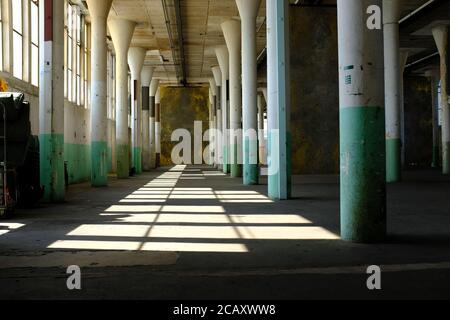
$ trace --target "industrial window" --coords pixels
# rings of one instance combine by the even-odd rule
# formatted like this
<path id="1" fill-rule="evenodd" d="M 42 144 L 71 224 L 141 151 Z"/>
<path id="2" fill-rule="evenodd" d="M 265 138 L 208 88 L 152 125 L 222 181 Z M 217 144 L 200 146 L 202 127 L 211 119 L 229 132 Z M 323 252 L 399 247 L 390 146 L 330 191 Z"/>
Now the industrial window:
<path id="1" fill-rule="evenodd" d="M 88 35 L 88 25 L 87 25 L 79 7 L 68 2 L 66 2 L 65 33 L 65 96 L 69 101 L 79 105 L 87 106 L 89 97 L 87 89 L 88 76 L 87 71 L 90 69 L 87 69 L 88 57 L 89 57 L 87 45 Z"/>
<path id="2" fill-rule="evenodd" d="M 76 14 L 75 17 L 75 58 L 76 59 L 75 64 L 75 84 L 76 88 L 75 91 L 76 97 L 73 101 L 77 103 L 77 105 L 81 105 L 81 97 L 82 93 L 81 86 L 81 18 L 80 14 Z"/>
<path id="3" fill-rule="evenodd" d="M 30 32 L 31 36 L 30 38 L 31 42 L 31 51 L 30 49 L 31 55 L 30 67 L 31 71 L 31 84 L 35 86 L 39 86 L 39 13 L 38 0 L 30 0 L 30 24 L 31 28 Z"/>
<path id="4" fill-rule="evenodd" d="M 72 5 L 68 3 L 67 8 L 67 26 L 66 24 L 67 32 L 67 60 L 66 71 L 67 93 L 67 97 L 69 101 L 73 101 L 73 10 Z"/>
<path id="5" fill-rule="evenodd" d="M 13 38 L 13 48 L 14 52 L 13 61 L 13 76 L 19 79 L 23 80 L 23 5 L 22 0 L 18 1 L 14 1 L 14 5 L 12 5 L 12 16 Z"/>
<path id="6" fill-rule="evenodd" d="M 90 51 L 91 45 L 90 36 L 91 28 L 89 24 L 84 24 L 85 27 L 83 35 L 84 37 L 84 44 L 83 48 L 84 60 L 84 90 L 85 94 L 84 95 L 85 97 L 84 102 L 85 108 L 89 108 L 91 103 L 90 98 L 90 85 L 89 87 L 90 79 Z"/>

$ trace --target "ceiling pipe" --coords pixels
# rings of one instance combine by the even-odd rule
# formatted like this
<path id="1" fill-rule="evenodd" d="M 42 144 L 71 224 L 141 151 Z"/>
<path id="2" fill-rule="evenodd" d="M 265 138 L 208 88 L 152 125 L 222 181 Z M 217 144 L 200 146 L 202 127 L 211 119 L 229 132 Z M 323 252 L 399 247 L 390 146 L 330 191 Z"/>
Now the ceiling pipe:
<path id="1" fill-rule="evenodd" d="M 406 65 L 405 68 L 410 68 L 420 63 L 422 63 L 432 59 L 433 58 L 437 56 L 439 56 L 439 52 L 438 52 L 431 54 L 425 57 L 421 58 Z"/>
<path id="2" fill-rule="evenodd" d="M 421 6 L 420 7 L 409 14 L 407 15 L 398 22 L 401 23 L 402 23 L 407 20 L 411 18 L 415 15 L 423 10 L 433 3 L 435 2 L 435 0 L 431 0 Z"/>
<path id="3" fill-rule="evenodd" d="M 176 15 L 176 19 L 178 38 L 178 44 L 180 52 L 181 75 L 181 79 L 180 83 L 184 86 L 186 86 L 187 82 L 186 77 L 186 65 L 184 49 L 184 43 L 182 27 L 181 8 L 180 4 L 180 0 L 174 0 L 175 11 Z"/>
<path id="4" fill-rule="evenodd" d="M 170 19 L 169 12 L 166 0 L 161 0 L 164 14 L 165 22 L 169 37 L 169 41 L 175 66 L 179 66 L 176 68 L 177 78 L 180 83 L 186 83 L 185 76 L 185 64 L 181 62 L 181 55 L 177 54 L 176 47 L 174 40 L 172 27 Z M 183 62 L 184 60 L 184 49 L 182 40 L 181 36 L 181 46 L 180 43 L 180 34 L 179 32 L 178 46 L 180 51 L 183 50 Z M 180 19 L 180 23 L 177 22 L 177 28 L 179 23 L 181 29 L 181 17 Z M 176 4 L 175 7 L 179 9 L 179 0 L 178 2 L 178 7 Z M 181 66 L 181 71 L 179 70 Z"/>

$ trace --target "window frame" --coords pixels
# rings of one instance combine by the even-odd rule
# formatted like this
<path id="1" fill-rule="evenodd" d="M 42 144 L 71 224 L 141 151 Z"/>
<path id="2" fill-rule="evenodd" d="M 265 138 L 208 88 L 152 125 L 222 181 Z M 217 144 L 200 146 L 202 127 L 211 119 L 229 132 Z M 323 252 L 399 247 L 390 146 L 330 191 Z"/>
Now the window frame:
<path id="1" fill-rule="evenodd" d="M 39 0 L 27 0 L 29 5 L 29 19 L 28 17 L 29 25 L 29 51 L 29 57 L 28 61 L 29 65 L 29 80 L 30 84 L 36 87 L 39 87 L 40 75 L 39 77 L 40 67 L 40 53 L 39 49 L 40 39 L 40 33 Z M 35 15 L 36 20 L 37 21 L 33 21 L 33 7 L 36 7 Z M 34 57 L 33 50 L 34 48 L 36 55 L 36 61 L 33 60 Z M 32 23 L 36 22 L 36 24 Z"/>
<path id="2" fill-rule="evenodd" d="M 19 50 L 17 46 L 20 44 L 20 54 L 16 54 L 12 55 L 12 70 L 11 74 L 13 77 L 26 82 L 26 78 L 24 76 L 24 60 L 24 51 L 25 47 L 24 44 L 25 32 L 24 25 L 26 25 L 25 20 L 25 11 L 24 4 L 23 0 L 20 0 L 16 3 L 20 3 L 20 30 L 16 30 L 16 25 L 17 17 L 14 17 L 16 11 L 18 7 L 17 5 L 13 6 L 11 5 L 11 13 L 10 17 L 11 21 L 11 28 L 12 38 L 10 39 L 13 51 L 15 53 Z M 20 74 L 18 74 L 16 67 L 20 65 Z M 20 57 L 20 63 L 16 65 L 17 61 L 17 57 Z"/>

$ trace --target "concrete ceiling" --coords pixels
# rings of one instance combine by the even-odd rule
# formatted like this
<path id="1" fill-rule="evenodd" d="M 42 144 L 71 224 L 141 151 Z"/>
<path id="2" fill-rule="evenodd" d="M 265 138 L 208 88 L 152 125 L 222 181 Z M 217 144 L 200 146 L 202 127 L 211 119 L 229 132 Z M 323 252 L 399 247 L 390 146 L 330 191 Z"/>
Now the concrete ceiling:
<path id="1" fill-rule="evenodd" d="M 231 18 L 238 18 L 238 11 L 234 0 L 114 0 L 110 17 L 118 17 L 132 20 L 138 22 L 131 45 L 148 49 L 145 65 L 152 65 L 156 67 L 155 76 L 168 85 L 179 85 L 182 75 L 180 70 L 185 57 L 185 75 L 188 85 L 204 85 L 211 76 L 211 66 L 217 65 L 217 61 L 214 51 L 214 46 L 226 44 L 219 24 Z M 431 35 L 411 34 L 427 27 L 419 23 L 420 28 L 411 27 L 402 33 L 402 45 L 413 49 L 412 51 L 418 54 L 424 51 L 434 50 Z M 257 19 L 257 52 L 263 52 L 266 42 L 265 0 L 263 0 Z M 406 17 L 424 4 L 428 0 L 402 0 L 402 17 Z M 291 0 L 292 5 L 307 6 L 336 6 L 336 0 Z M 183 53 L 179 44 L 180 35 L 178 34 L 180 19 L 183 45 Z M 181 15 L 177 17 L 177 4 Z M 412 21 L 415 17 L 406 20 Z M 446 15 L 450 14 L 447 10 Z"/>
<path id="2" fill-rule="evenodd" d="M 424 1 L 427 5 L 422 7 L 420 11 L 402 20 L 400 24 L 401 46 L 409 49 L 410 55 L 406 72 L 423 73 L 431 68 L 437 68 L 439 65 L 439 57 L 437 53 L 437 48 L 431 31 L 433 27 L 439 24 L 450 24 L 450 0 L 435 0 L 433 1 Z"/>

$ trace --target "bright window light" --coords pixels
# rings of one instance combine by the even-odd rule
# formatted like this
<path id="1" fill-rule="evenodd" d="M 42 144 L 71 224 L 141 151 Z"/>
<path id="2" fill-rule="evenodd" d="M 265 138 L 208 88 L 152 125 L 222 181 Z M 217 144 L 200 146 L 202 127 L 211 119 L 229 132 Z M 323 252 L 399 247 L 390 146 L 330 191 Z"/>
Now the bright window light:
<path id="1" fill-rule="evenodd" d="M 0 236 L 3 235 L 7 234 L 12 231 L 19 229 L 25 226 L 25 224 L 17 223 L 0 223 Z"/>
<path id="2" fill-rule="evenodd" d="M 137 242 L 113 241 L 86 241 L 64 240 L 60 240 L 50 245 L 48 248 L 53 249 L 92 250 L 103 250 L 112 251 L 116 250 L 123 251 L 148 251 L 171 252 L 206 252 L 229 253 L 247 253 L 248 251 L 247 247 L 242 244 L 214 243 L 199 243 L 177 242 L 147 242 L 143 243 Z"/>
<path id="3" fill-rule="evenodd" d="M 279 227 L 257 226 L 195 226 L 173 225 L 155 225 L 151 226 L 145 225 L 134 225 L 116 224 L 110 225 L 90 224 L 88 225 L 83 225 L 70 232 L 67 236 L 111 237 L 147 238 L 204 239 L 226 239 L 267 240 L 328 240 L 339 239 L 338 236 L 321 227 L 306 226 L 296 227 Z"/>
<path id="4" fill-rule="evenodd" d="M 133 194 L 135 195 L 130 195 L 125 198 L 128 199 L 167 199 L 168 197 L 168 195 L 149 195 L 137 194 Z"/>

